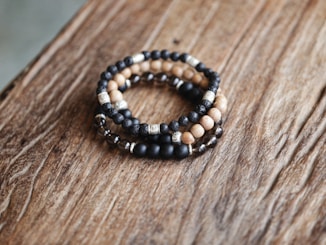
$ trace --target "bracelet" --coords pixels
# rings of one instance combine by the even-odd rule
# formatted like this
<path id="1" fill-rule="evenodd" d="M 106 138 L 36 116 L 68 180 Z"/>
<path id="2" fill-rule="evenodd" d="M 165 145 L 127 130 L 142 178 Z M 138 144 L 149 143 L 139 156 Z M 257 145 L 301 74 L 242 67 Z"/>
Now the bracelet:
<path id="1" fill-rule="evenodd" d="M 100 106 L 96 113 L 95 120 L 100 134 L 106 137 L 107 141 L 138 156 L 143 156 L 169 158 L 174 157 L 181 159 L 195 152 L 202 153 L 205 149 L 215 145 L 218 139 L 223 133 L 221 126 L 221 114 L 225 112 L 227 107 L 227 100 L 219 89 L 220 79 L 218 73 L 211 70 L 198 60 L 186 53 L 181 54 L 165 50 L 159 51 L 155 50 L 151 52 L 146 51 L 128 57 L 109 66 L 106 71 L 101 74 L 101 79 L 98 83 L 97 92 L 98 101 Z M 123 98 L 123 93 L 129 88 L 139 82 L 165 84 L 175 87 L 179 94 L 195 102 L 195 108 L 186 115 L 182 115 L 176 120 L 166 123 L 152 124 L 140 123 L 139 119 L 132 117 L 132 113 L 128 108 L 128 104 Z M 132 140 L 121 140 L 117 134 L 112 133 L 108 124 L 109 119 L 116 124 L 127 130 L 132 136 Z M 178 60 L 191 67 L 184 70 L 180 65 L 176 65 Z M 133 142 L 134 138 L 143 140 L 141 142 Z M 184 132 L 179 131 L 181 126 L 186 128 Z"/>

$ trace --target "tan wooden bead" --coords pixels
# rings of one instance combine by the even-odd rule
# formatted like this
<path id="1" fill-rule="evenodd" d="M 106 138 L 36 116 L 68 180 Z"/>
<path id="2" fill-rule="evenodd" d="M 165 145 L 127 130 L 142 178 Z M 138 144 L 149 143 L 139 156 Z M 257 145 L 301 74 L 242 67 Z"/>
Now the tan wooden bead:
<path id="1" fill-rule="evenodd" d="M 206 131 L 207 131 L 213 128 L 214 126 L 214 122 L 213 118 L 207 115 L 205 115 L 200 119 L 200 123 Z"/>
<path id="2" fill-rule="evenodd" d="M 207 78 L 205 78 L 200 82 L 200 86 L 203 88 L 208 88 L 209 82 Z"/>
<path id="3" fill-rule="evenodd" d="M 215 107 L 220 110 L 223 115 L 227 110 L 227 101 L 226 97 L 222 94 L 220 94 L 216 96 L 216 101 L 215 99 L 214 107 Z"/>
<path id="4" fill-rule="evenodd" d="M 130 77 L 132 73 L 131 69 L 129 68 L 125 68 L 125 69 L 121 71 L 121 73 L 126 79 L 130 78 Z"/>
<path id="5" fill-rule="evenodd" d="M 186 69 L 183 74 L 183 77 L 186 79 L 191 80 L 195 74 L 195 72 L 191 69 Z"/>
<path id="6" fill-rule="evenodd" d="M 162 66 L 162 61 L 160 60 L 155 60 L 151 62 L 151 69 L 156 72 L 161 70 Z"/>
<path id="7" fill-rule="evenodd" d="M 171 62 L 165 61 L 162 63 L 162 71 L 165 72 L 170 72 L 173 66 L 173 64 Z"/>
<path id="8" fill-rule="evenodd" d="M 110 80 L 108 84 L 108 92 L 110 92 L 114 90 L 117 90 L 118 89 L 118 85 L 116 81 L 112 80 Z"/>
<path id="9" fill-rule="evenodd" d="M 199 138 L 203 136 L 205 132 L 205 130 L 202 125 L 198 124 L 195 124 L 191 127 L 190 131 L 195 138 Z"/>
<path id="10" fill-rule="evenodd" d="M 142 72 L 146 72 L 149 71 L 150 67 L 150 63 L 147 61 L 144 62 L 140 64 L 140 69 Z"/>
<path id="11" fill-rule="evenodd" d="M 135 74 L 139 73 L 140 72 L 140 68 L 139 64 L 133 64 L 130 68 L 132 73 Z"/>
<path id="12" fill-rule="evenodd" d="M 183 68 L 181 67 L 182 66 L 174 65 L 171 71 L 173 75 L 174 75 L 178 77 L 182 77 L 183 73 Z"/>
<path id="13" fill-rule="evenodd" d="M 222 116 L 220 110 L 214 107 L 212 107 L 208 112 L 207 114 L 214 120 L 214 122 L 218 123 L 221 120 Z"/>
<path id="14" fill-rule="evenodd" d="M 116 102 L 123 100 L 123 96 L 121 92 L 118 90 L 114 90 L 110 92 L 110 96 L 111 102 L 115 103 Z"/>
<path id="15" fill-rule="evenodd" d="M 113 80 L 116 81 L 119 87 L 124 85 L 125 83 L 126 78 L 120 73 L 119 73 L 115 75 Z"/>
<path id="16" fill-rule="evenodd" d="M 203 79 L 202 75 L 198 73 L 195 73 L 193 77 L 192 78 L 192 82 L 197 85 L 199 85 Z"/>
<path id="17" fill-rule="evenodd" d="M 186 132 L 183 133 L 181 139 L 181 141 L 185 144 L 193 144 L 195 142 L 195 138 L 194 137 L 191 133 L 186 131 Z"/>

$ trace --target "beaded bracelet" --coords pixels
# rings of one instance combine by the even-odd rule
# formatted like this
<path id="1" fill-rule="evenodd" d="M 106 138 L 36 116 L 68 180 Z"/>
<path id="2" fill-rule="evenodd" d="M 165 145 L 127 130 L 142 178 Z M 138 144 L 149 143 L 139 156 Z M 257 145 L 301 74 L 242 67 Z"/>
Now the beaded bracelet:
<path id="1" fill-rule="evenodd" d="M 205 65 L 195 58 L 186 53 L 180 54 L 176 52 L 170 53 L 166 50 L 159 51 L 155 50 L 151 52 L 144 51 L 133 56 L 126 57 L 123 61 L 119 61 L 114 65 L 109 66 L 106 71 L 101 74 L 101 79 L 98 83 L 97 93 L 101 111 L 96 114 L 96 121 L 99 128 L 103 135 L 108 137 L 107 141 L 129 149 L 130 152 L 140 156 L 147 155 L 151 157 L 158 156 L 157 151 L 162 158 L 171 158 L 173 155 L 178 158 L 183 158 L 196 151 L 201 152 L 207 147 L 213 145 L 217 138 L 223 132 L 216 119 L 221 117 L 221 111 L 226 111 L 226 98 L 220 93 L 216 94 L 218 90 L 220 79 L 218 74 L 210 69 L 206 68 Z M 181 116 L 178 120 L 174 120 L 168 124 L 164 123 L 158 124 L 148 124 L 144 123 L 140 124 L 139 120 L 131 117 L 131 113 L 127 106 L 127 102 L 123 100 L 121 92 L 123 92 L 133 84 L 137 83 L 142 79 L 148 81 L 154 80 L 161 83 L 166 82 L 170 78 L 169 85 L 175 86 L 180 93 L 187 96 L 191 90 L 193 93 L 191 98 L 200 101 L 193 110 L 186 116 Z M 150 135 L 159 136 L 162 138 L 172 138 L 172 144 L 168 141 L 161 140 L 161 145 L 154 143 L 150 143 L 147 148 L 146 144 L 142 143 L 129 142 L 125 140 L 121 141 L 117 135 L 111 134 L 109 129 L 105 128 L 107 123 L 107 118 L 111 118 L 113 122 L 129 130 L 132 135 L 145 138 Z M 184 75 L 185 78 L 192 79 L 194 83 L 199 83 L 205 76 L 209 82 L 202 87 L 207 87 L 202 96 L 199 89 L 192 85 L 192 83 L 184 81 L 177 76 L 182 76 L 182 72 L 167 61 L 169 59 L 174 62 L 180 61 L 194 68 L 194 70 L 187 69 Z M 201 140 L 198 147 L 193 151 L 193 147 L 198 145 L 194 138 L 199 139 L 206 135 L 205 131 L 210 131 L 215 128 L 214 134 L 206 145 Z M 154 75 L 146 70 L 150 67 L 146 63 L 149 58 L 153 60 L 150 66 L 153 70 L 159 70 L 161 67 L 164 72 Z M 194 124 L 189 131 L 187 131 L 182 134 L 179 130 L 179 126 L 186 126 L 190 120 Z M 136 65 L 142 62 L 143 73 L 141 77 L 131 72 L 140 73 L 140 68 Z M 170 71 L 175 75 L 171 78 L 165 73 Z M 160 63 L 159 59 L 166 60 Z M 203 72 L 203 76 L 198 74 Z M 113 106 L 111 102 L 116 102 Z"/>

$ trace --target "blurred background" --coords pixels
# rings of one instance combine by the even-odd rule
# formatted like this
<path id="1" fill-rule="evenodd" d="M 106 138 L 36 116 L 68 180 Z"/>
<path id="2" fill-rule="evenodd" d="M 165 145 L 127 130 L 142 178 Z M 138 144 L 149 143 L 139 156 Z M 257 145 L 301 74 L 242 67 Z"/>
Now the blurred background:
<path id="1" fill-rule="evenodd" d="M 24 68 L 61 29 L 87 0 L 0 0 L 0 91 Z"/>

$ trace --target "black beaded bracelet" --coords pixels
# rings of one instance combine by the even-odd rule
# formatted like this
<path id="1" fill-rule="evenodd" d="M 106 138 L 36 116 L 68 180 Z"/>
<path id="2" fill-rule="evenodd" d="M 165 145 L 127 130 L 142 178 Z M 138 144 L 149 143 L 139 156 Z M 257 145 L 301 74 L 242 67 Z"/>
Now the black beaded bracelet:
<path id="1" fill-rule="evenodd" d="M 129 56 L 113 65 L 109 66 L 106 71 L 101 74 L 101 79 L 98 83 L 97 94 L 100 107 L 96 114 L 96 118 L 97 126 L 104 132 L 103 135 L 107 137 L 107 141 L 125 149 L 126 147 L 132 153 L 141 156 L 157 157 L 168 158 L 175 157 L 181 159 L 196 151 L 201 152 L 207 146 L 203 143 L 199 143 L 201 146 L 193 148 L 194 138 L 201 138 L 204 134 L 203 129 L 213 129 L 212 121 L 215 119 L 215 132 L 209 141 L 208 146 L 214 145 L 215 140 L 223 131 L 219 123 L 221 121 L 216 119 L 220 117 L 221 111 L 226 111 L 226 98 L 222 95 L 217 95 L 220 79 L 218 74 L 210 69 L 205 67 L 205 65 L 195 58 L 186 53 L 180 54 L 176 52 L 171 53 L 166 50 L 159 51 L 155 50 L 151 52 L 145 51 L 132 56 Z M 155 81 L 159 83 L 163 83 L 167 82 L 170 86 L 176 87 L 180 94 L 184 96 L 199 102 L 191 112 L 186 116 L 181 116 L 178 120 L 174 120 L 167 124 L 166 123 L 154 124 L 140 123 L 138 119 L 132 117 L 132 113 L 128 108 L 126 101 L 122 100 L 122 96 L 121 92 L 125 92 L 132 84 L 136 84 L 142 80 L 149 82 Z M 156 69 L 162 65 L 158 60 L 162 59 L 165 62 L 169 60 L 173 62 L 180 61 L 194 68 L 195 72 L 204 74 L 202 75 L 208 79 L 208 86 L 204 92 L 196 86 L 189 82 L 186 82 L 179 77 L 166 74 L 166 68 L 170 65 L 165 65 L 165 72 L 160 72 L 156 74 L 147 71 L 140 75 L 130 73 L 138 69 L 137 64 L 151 60 L 152 68 Z M 114 123 L 121 126 L 129 131 L 134 136 L 161 140 L 148 143 L 138 143 L 122 140 L 117 135 L 109 133 L 109 129 L 105 129 L 107 122 L 106 118 L 111 118 Z M 187 126 L 189 121 L 193 123 L 201 122 L 192 126 L 191 132 L 186 132 L 182 135 L 179 131 L 179 126 Z M 211 107 L 218 96 L 220 97 L 219 108 Z M 177 69 L 173 72 L 179 75 L 180 71 Z M 195 75 L 193 80 L 198 80 L 198 74 Z M 188 71 L 188 77 L 194 72 Z M 121 86 L 118 87 L 113 79 Z M 117 102 L 112 104 L 111 99 Z M 124 77 L 119 73 L 125 73 Z M 185 136 L 183 140 L 181 136 Z"/>

